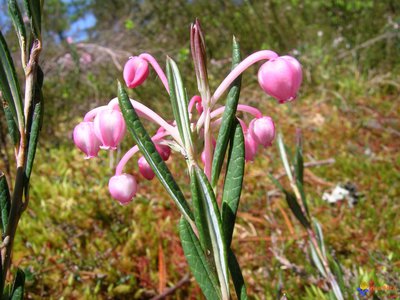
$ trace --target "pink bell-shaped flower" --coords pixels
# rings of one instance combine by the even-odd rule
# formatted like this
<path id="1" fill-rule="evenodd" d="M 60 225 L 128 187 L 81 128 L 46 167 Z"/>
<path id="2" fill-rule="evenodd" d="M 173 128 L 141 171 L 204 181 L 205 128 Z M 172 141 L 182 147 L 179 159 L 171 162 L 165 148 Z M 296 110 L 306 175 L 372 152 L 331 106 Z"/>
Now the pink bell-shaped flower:
<path id="1" fill-rule="evenodd" d="M 146 159 L 142 156 L 138 159 L 138 162 L 139 170 L 143 177 L 147 179 L 148 180 L 152 180 L 155 176 L 154 172 L 151 167 L 148 163 Z"/>
<path id="2" fill-rule="evenodd" d="M 260 85 L 265 92 L 275 98 L 281 103 L 283 103 L 294 100 L 296 97 L 302 81 L 302 68 L 299 62 L 294 58 L 290 56 L 282 56 L 272 59 L 263 64 L 259 70 L 258 75 L 258 80 Z"/>
<path id="3" fill-rule="evenodd" d="M 102 144 L 100 148 L 104 149 L 108 149 L 115 150 L 122 139 L 123 139 L 126 129 L 125 121 L 121 112 L 117 110 L 111 109 L 106 109 L 99 112 L 96 116 L 94 120 L 94 131 L 96 135 Z"/>
<path id="4" fill-rule="evenodd" d="M 80 150 L 86 154 L 85 160 L 86 159 L 97 157 L 98 153 L 100 149 L 101 142 L 100 141 L 95 134 L 94 130 L 94 126 L 93 122 L 84 122 L 79 123 L 74 129 L 73 134 L 73 140 L 75 144 Z"/>
<path id="5" fill-rule="evenodd" d="M 125 174 L 117 175 L 110 178 L 108 188 L 109 186 L 110 195 L 122 205 L 126 205 L 131 202 L 137 191 L 137 183 L 135 179 L 132 175 L 123 173 Z"/>
<path id="6" fill-rule="evenodd" d="M 257 142 L 253 139 L 252 135 L 248 132 L 247 131 L 244 135 L 245 141 L 245 160 L 246 162 L 255 160 L 254 159 L 258 148 L 258 146 Z"/>
<path id="7" fill-rule="evenodd" d="M 171 153 L 171 150 L 169 146 L 161 144 L 157 144 L 155 145 L 156 149 L 160 155 L 163 160 L 166 161 L 168 160 Z"/>
<path id="8" fill-rule="evenodd" d="M 140 85 L 145 81 L 149 74 L 149 69 L 148 62 L 144 59 L 140 57 L 136 56 L 129 58 L 124 67 L 123 73 L 123 77 L 126 84 L 129 88 L 134 88 Z"/>
<path id="9" fill-rule="evenodd" d="M 255 142 L 266 147 L 270 146 L 275 136 L 275 126 L 273 121 L 271 117 L 266 116 L 262 116 L 264 117 L 253 119 L 250 123 L 249 128 L 249 132 Z"/>

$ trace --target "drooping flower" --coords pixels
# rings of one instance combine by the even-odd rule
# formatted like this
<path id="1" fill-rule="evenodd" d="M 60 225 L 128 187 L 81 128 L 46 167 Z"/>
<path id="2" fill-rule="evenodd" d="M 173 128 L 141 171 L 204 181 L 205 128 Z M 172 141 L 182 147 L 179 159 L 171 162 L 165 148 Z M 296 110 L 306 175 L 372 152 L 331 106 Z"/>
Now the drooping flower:
<path id="1" fill-rule="evenodd" d="M 94 131 L 96 135 L 102 144 L 100 148 L 104 149 L 108 149 L 115 150 L 120 142 L 123 138 L 126 130 L 125 122 L 122 114 L 120 111 L 113 109 L 104 109 L 97 114 L 94 120 Z"/>
<path id="2" fill-rule="evenodd" d="M 264 117 L 253 119 L 250 123 L 249 128 L 249 132 L 255 142 L 266 147 L 270 146 L 275 136 L 275 126 L 273 121 L 271 117 L 266 116 L 262 116 Z"/>
<path id="3" fill-rule="evenodd" d="M 155 176 L 154 172 L 151 167 L 148 163 L 146 159 L 142 156 L 138 159 L 138 162 L 139 170 L 142 176 L 148 180 L 152 180 Z"/>
<path id="4" fill-rule="evenodd" d="M 123 73 L 123 77 L 126 84 L 129 88 L 134 88 L 140 85 L 145 81 L 148 76 L 149 72 L 149 69 L 148 62 L 144 59 L 140 57 L 136 56 L 129 58 L 124 67 Z"/>
<path id="5" fill-rule="evenodd" d="M 74 129 L 73 134 L 73 140 L 75 144 L 80 150 L 86 154 L 85 160 L 86 159 L 97 157 L 98 153 L 100 149 L 101 142 L 97 137 L 94 132 L 94 126 L 93 122 L 84 122 L 79 123 Z"/>
<path id="6" fill-rule="evenodd" d="M 300 63 L 294 58 L 290 56 L 282 56 L 272 59 L 264 63 L 259 70 L 258 75 L 258 80 L 260 85 L 265 92 L 275 98 L 281 103 L 283 103 L 294 100 L 296 97 L 302 81 L 302 69 Z"/>
<path id="7" fill-rule="evenodd" d="M 110 178 L 109 183 L 109 191 L 112 197 L 116 200 L 122 205 L 126 205 L 131 202 L 137 191 L 137 183 L 135 179 L 132 175 L 124 173 L 120 175 L 116 175 Z"/>

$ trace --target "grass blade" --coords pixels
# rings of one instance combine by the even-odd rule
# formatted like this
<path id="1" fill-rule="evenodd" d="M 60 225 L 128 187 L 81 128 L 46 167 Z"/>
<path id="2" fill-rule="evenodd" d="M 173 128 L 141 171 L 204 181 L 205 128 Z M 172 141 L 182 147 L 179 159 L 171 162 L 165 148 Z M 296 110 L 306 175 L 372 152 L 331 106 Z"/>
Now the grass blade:
<path id="1" fill-rule="evenodd" d="M 225 299 L 229 299 L 229 280 L 228 271 L 227 252 L 223 232 L 221 218 L 217 202 L 213 191 L 204 172 L 197 166 L 194 167 L 195 174 L 197 178 L 199 195 L 205 209 L 206 220 L 208 229 L 210 233 L 211 240 L 215 264 L 220 284 L 223 297 Z"/>
<path id="2" fill-rule="evenodd" d="M 181 138 L 186 150 L 193 149 L 192 135 L 191 134 L 189 117 L 188 108 L 188 101 L 186 92 L 184 88 L 181 76 L 178 68 L 176 64 L 172 59 L 168 57 L 167 60 L 167 74 L 170 92 L 170 98 L 173 110 L 173 112 L 177 125 Z"/>
<path id="3" fill-rule="evenodd" d="M 229 249 L 229 269 L 231 274 L 235 289 L 238 300 L 247 300 L 248 298 L 243 276 L 238 262 L 236 258 L 236 257 L 231 249 Z"/>
<path id="4" fill-rule="evenodd" d="M 241 193 L 245 166 L 244 151 L 244 138 L 242 128 L 237 120 L 235 120 L 231 133 L 230 146 L 226 174 L 224 184 L 222 200 L 222 221 L 226 246 L 229 248 L 231 243 L 236 217 L 236 215 L 239 204 Z"/>
<path id="5" fill-rule="evenodd" d="M 118 96 L 119 104 L 127 126 L 139 148 L 146 160 L 152 168 L 157 177 L 179 208 L 182 213 L 189 222 L 192 222 L 193 218 L 193 214 L 180 189 L 169 170 L 167 166 L 156 149 L 155 146 L 147 132 L 143 126 L 137 114 L 134 109 L 126 92 L 119 81 L 118 84 Z"/>
<path id="6" fill-rule="evenodd" d="M 6 178 L 4 174 L 0 172 L 0 207 L 1 227 L 3 236 L 7 228 L 9 218 L 10 208 L 11 199 L 9 189 Z"/>
<path id="7" fill-rule="evenodd" d="M 182 246 L 191 271 L 199 284 L 204 294 L 207 299 L 221 299 L 221 295 L 219 291 L 218 281 L 214 274 L 203 252 L 200 244 L 196 236 L 188 222 L 185 219 L 181 218 L 179 229 Z"/>
<path id="8" fill-rule="evenodd" d="M 214 189 L 217 185 L 222 166 L 227 148 L 228 147 L 229 139 L 233 125 L 239 99 L 241 83 L 241 75 L 235 81 L 229 91 L 223 116 L 216 144 L 213 160 L 212 167 L 212 171 L 211 182 Z M 233 41 L 232 60 L 232 70 L 241 62 L 240 48 L 239 44 L 234 37 Z"/>

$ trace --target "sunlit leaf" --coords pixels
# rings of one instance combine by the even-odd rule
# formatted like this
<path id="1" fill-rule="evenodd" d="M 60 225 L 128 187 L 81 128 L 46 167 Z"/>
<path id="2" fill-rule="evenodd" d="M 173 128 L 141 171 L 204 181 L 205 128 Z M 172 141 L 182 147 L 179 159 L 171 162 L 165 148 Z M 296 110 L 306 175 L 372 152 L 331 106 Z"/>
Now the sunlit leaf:
<path id="1" fill-rule="evenodd" d="M 220 283 L 221 289 L 223 295 L 229 295 L 229 284 L 228 269 L 227 252 L 223 232 L 221 218 L 217 202 L 213 191 L 204 172 L 196 165 L 194 169 L 198 184 L 199 198 L 203 203 L 205 210 L 207 225 L 211 240 L 215 265 Z"/>
<path id="2" fill-rule="evenodd" d="M 188 222 L 185 219 L 181 218 L 180 225 L 180 236 L 183 249 L 191 271 L 199 284 L 204 294 L 207 299 L 222 299 L 219 289 L 218 281 L 213 272 L 204 254 L 201 246 L 196 236 Z"/>
<path id="3" fill-rule="evenodd" d="M 230 146 L 226 174 L 224 184 L 222 200 L 222 221 L 226 246 L 229 247 L 231 243 L 233 231 L 235 226 L 236 216 L 239 204 L 245 167 L 244 151 L 244 138 L 242 128 L 238 121 L 235 120 L 231 133 Z"/>

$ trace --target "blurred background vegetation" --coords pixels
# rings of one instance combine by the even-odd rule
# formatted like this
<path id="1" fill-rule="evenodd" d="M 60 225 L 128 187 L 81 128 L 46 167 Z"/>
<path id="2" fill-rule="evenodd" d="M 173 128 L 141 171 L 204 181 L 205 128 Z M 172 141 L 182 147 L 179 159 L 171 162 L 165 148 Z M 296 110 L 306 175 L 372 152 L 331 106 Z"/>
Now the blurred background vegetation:
<path id="1" fill-rule="evenodd" d="M 296 127 L 303 131 L 306 162 L 316 162 L 317 167 L 307 168 L 305 176 L 311 209 L 322 225 L 328 247 L 343 265 L 347 288 L 354 299 L 360 282 L 374 280 L 376 286 L 386 284 L 400 288 L 400 229 L 398 225 L 400 190 L 400 126 L 399 122 L 400 60 L 400 3 L 394 0 L 370 1 L 319 0 L 215 1 L 160 0 L 154 1 L 45 0 L 44 48 L 41 65 L 44 71 L 45 119 L 32 183 L 30 207 L 22 218 L 14 256 L 14 265 L 24 268 L 28 276 L 27 299 L 150 299 L 178 282 L 188 271 L 177 234 L 178 213 L 158 183 L 141 180 L 138 198 L 128 207 L 120 207 L 108 196 L 107 183 L 120 152 L 101 155 L 101 159 L 85 161 L 71 141 L 72 129 L 89 109 L 105 104 L 116 95 L 116 79 L 121 79 L 123 65 L 129 56 L 149 52 L 162 64 L 167 54 L 179 63 L 190 96 L 197 92 L 189 48 L 189 25 L 196 17 L 201 20 L 206 39 L 211 87 L 215 89 L 229 71 L 232 35 L 238 37 L 244 57 L 260 49 L 271 49 L 279 53 L 296 56 L 304 67 L 304 83 L 298 101 L 281 107 L 260 91 L 256 78 L 256 66 L 245 73 L 241 102 L 255 105 L 273 118 L 289 144 L 293 146 Z M 311 264 L 303 230 L 290 214 L 282 195 L 277 194 L 266 174 L 281 175 L 282 171 L 276 146 L 260 153 L 256 162 L 247 165 L 244 191 L 233 245 L 244 271 L 250 293 L 254 299 L 276 299 L 279 290 L 286 290 L 289 299 L 326 299 L 327 286 Z M 168 98 L 153 71 L 144 85 L 130 92 L 132 97 L 146 104 L 167 118 L 172 116 Z M 364 197 L 352 208 L 343 201 L 330 205 L 322 200 L 322 193 L 341 183 L 351 182 Z M 13 161 L 2 113 L 0 125 L 0 166 L 3 171 Z M 6 1 L 1 0 L 0 25 L 11 48 L 17 51 L 18 47 L 6 10 Z M 199 288 L 192 281 L 180 287 L 174 294 L 175 299 L 201 299 Z M 180 173 L 182 162 L 176 154 L 169 166 L 182 184 L 186 184 L 186 177 Z M 130 171 L 137 175 L 136 162 L 131 162 Z M 390 293 L 380 292 L 376 296 L 385 299 Z M 327 158 L 335 163 L 318 165 Z M 122 150 L 129 148 L 129 143 L 124 143 Z"/>

